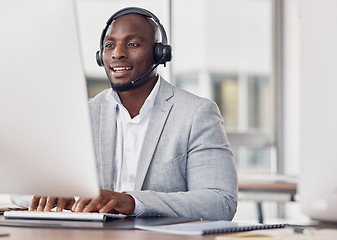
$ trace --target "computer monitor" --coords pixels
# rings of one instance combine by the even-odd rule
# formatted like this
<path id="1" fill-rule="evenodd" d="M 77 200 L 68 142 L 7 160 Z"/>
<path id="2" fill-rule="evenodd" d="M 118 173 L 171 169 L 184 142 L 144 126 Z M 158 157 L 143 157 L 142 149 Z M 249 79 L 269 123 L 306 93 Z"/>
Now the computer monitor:
<path id="1" fill-rule="evenodd" d="M 74 2 L 69 0 L 12 0 L 1 3 L 0 14 L 0 30 L 1 34 L 0 47 L 0 179 L 0 193 L 9 194 L 27 194 L 49 196 L 68 197 L 72 196 L 93 197 L 98 195 L 99 191 L 91 128 L 86 84 L 84 73 L 82 68 Z"/>

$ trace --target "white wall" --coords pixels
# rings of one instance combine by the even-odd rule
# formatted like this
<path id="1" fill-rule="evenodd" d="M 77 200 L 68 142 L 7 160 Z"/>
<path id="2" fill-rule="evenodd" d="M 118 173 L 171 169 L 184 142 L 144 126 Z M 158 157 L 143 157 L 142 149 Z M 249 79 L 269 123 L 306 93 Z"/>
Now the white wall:
<path id="1" fill-rule="evenodd" d="M 337 6 L 337 1 L 333 0 L 302 0 L 301 13 L 301 58 L 300 73 L 301 77 L 300 86 L 300 99 L 301 109 L 300 113 L 301 121 L 301 146 L 300 156 L 303 160 L 315 158 L 318 162 L 322 158 L 329 158 L 335 162 L 337 138 L 337 107 L 335 106 L 337 102 L 337 16 L 336 12 Z"/>
<path id="2" fill-rule="evenodd" d="M 201 0 L 175 0 L 173 10 L 173 47 L 174 53 L 173 66 L 175 73 L 206 72 L 219 72 L 223 73 L 234 72 L 265 74 L 271 74 L 272 57 L 271 12 L 271 1 L 267 0 Z M 250 23 L 251 27 L 246 28 Z"/>
<path id="3" fill-rule="evenodd" d="M 336 12 L 337 6 L 337 1 L 333 0 L 301 0 L 301 36 L 300 73 L 301 77 L 300 86 L 300 166 L 300 197 L 306 200 L 304 205 L 308 211 L 315 211 L 315 217 L 324 217 L 331 212 L 337 213 L 337 173 L 337 109 L 336 105 L 337 101 L 337 16 Z M 335 207 L 334 211 L 330 205 Z M 329 197 L 330 200 L 324 199 Z"/>
<path id="4" fill-rule="evenodd" d="M 286 173 L 291 174 L 299 174 L 300 168 L 299 159 L 311 158 L 314 154 L 321 157 L 323 152 L 326 152 L 329 142 L 325 140 L 334 132 L 336 124 L 335 118 L 337 114 L 334 105 L 337 100 L 337 70 L 337 16 L 334 11 L 337 7 L 337 1 L 333 0 L 285 0 L 284 43 L 284 102 L 285 112 L 284 116 L 285 130 L 284 134 L 285 138 L 285 163 Z M 317 153 L 313 151 L 317 148 Z"/>
<path id="5" fill-rule="evenodd" d="M 302 185 L 309 187 L 309 193 L 315 189 L 322 189 L 321 197 L 326 194 L 335 194 L 336 199 L 337 186 L 333 186 L 337 181 L 336 171 L 337 167 L 337 112 L 335 104 L 337 103 L 337 15 L 335 11 L 337 7 L 337 1 L 333 0 L 285 0 L 284 43 L 284 105 L 285 109 L 284 120 L 285 127 L 284 131 L 285 141 L 285 171 L 289 174 L 299 174 L 300 178 L 299 193 L 299 203 L 303 198 L 311 199 L 312 197 L 302 197 Z M 302 214 L 297 203 L 296 207 L 287 209 L 288 217 L 297 218 Z M 326 184 L 322 184 L 322 180 L 331 183 L 330 190 L 323 190 Z M 293 212 L 298 213 L 296 217 Z"/>

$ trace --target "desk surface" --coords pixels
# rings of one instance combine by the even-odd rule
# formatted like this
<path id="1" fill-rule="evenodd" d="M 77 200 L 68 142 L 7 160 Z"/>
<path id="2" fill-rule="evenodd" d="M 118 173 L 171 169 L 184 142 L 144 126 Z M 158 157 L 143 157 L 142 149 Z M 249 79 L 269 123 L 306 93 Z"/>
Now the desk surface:
<path id="1" fill-rule="evenodd" d="M 297 184 L 295 183 L 286 182 L 272 181 L 253 181 L 247 182 L 249 181 L 245 182 L 240 182 L 239 185 L 239 191 L 246 191 L 267 192 L 277 192 L 282 193 L 282 192 L 295 194 L 297 190 Z"/>
<path id="2" fill-rule="evenodd" d="M 240 176 L 239 179 L 239 190 L 244 191 L 269 191 L 281 192 L 296 193 L 297 187 L 297 180 L 292 178 L 288 178 L 285 176 L 271 175 L 269 176 L 253 175 L 251 176 Z"/>
<path id="3" fill-rule="evenodd" d="M 117 239 L 148 240 L 184 240 L 210 240 L 208 239 L 217 240 L 233 239 L 232 237 L 246 236 L 245 240 L 249 236 L 253 236 L 257 234 L 264 236 L 263 239 L 280 239 L 279 236 L 283 239 L 308 239 L 306 240 L 315 239 L 319 240 L 332 239 L 337 239 L 337 229 L 332 229 L 312 230 L 306 234 L 294 233 L 292 229 L 288 228 L 284 229 L 260 230 L 238 233 L 218 234 L 214 234 L 199 236 L 185 235 L 181 235 L 162 233 L 140 230 L 92 230 L 70 229 L 53 229 L 31 228 L 7 227 L 0 227 L 0 233 L 7 232 L 9 236 L 0 237 L 3 240 L 46 240 L 44 239 L 53 240 L 61 240 L 68 239 L 81 240 L 98 239 L 102 240 L 109 239 Z"/>
<path id="4" fill-rule="evenodd" d="M 1 237 L 1 240 L 8 240 L 6 239 L 15 240 L 23 240 L 21 239 L 30 240 L 46 240 L 44 239 L 53 240 L 62 240 L 66 239 L 83 240 L 89 240 L 98 239 L 102 240 L 107 239 L 122 239 L 129 240 L 127 239 L 140 240 L 164 240 L 173 239 L 177 240 L 186 239 L 186 240 L 191 239 L 214 239 L 215 235 L 199 236 L 195 236 L 177 235 L 160 233 L 142 230 L 93 230 L 71 229 L 53 229 L 31 228 L 5 227 L 0 227 L 0 232 L 8 232 L 10 236 Z"/>
<path id="5" fill-rule="evenodd" d="M 262 205 L 261 205 L 263 201 L 272 201 L 283 202 L 294 201 L 297 191 L 297 179 L 293 177 L 284 176 L 280 175 L 239 175 L 239 183 L 238 187 L 239 191 L 239 201 L 243 200 L 254 201 L 257 203 L 258 222 L 263 223 L 263 218 Z"/>
<path id="6" fill-rule="evenodd" d="M 296 180 L 292 179 L 286 179 L 285 177 L 275 176 L 271 176 L 273 175 L 267 177 L 263 176 L 247 176 L 239 178 L 239 183 L 238 185 L 239 193 L 245 193 L 251 194 L 244 197 L 239 200 L 246 199 L 256 199 L 254 198 L 260 199 L 262 195 L 263 199 L 267 198 L 271 198 L 268 200 L 274 200 L 275 198 L 273 196 L 277 195 L 276 200 L 279 194 L 285 195 L 288 201 L 294 201 L 295 196 L 297 192 L 297 184 Z M 252 197 L 250 195 L 253 194 Z"/>

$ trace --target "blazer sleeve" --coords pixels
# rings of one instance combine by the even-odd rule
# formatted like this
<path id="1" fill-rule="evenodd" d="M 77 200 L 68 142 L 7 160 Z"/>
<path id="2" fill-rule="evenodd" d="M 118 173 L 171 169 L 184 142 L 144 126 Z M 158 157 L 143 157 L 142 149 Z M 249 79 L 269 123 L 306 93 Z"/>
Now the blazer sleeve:
<path id="1" fill-rule="evenodd" d="M 144 210 L 139 216 L 145 217 L 151 216 L 187 217 L 200 218 L 210 220 L 232 220 L 236 211 L 237 205 L 237 196 L 238 186 L 237 173 L 234 160 L 227 137 L 224 130 L 223 119 L 217 106 L 213 101 L 206 101 L 199 107 L 194 116 L 190 129 L 186 159 L 186 168 L 185 175 L 187 191 L 167 192 L 154 191 L 150 190 L 135 191 L 127 192 L 139 200 L 144 206 Z M 169 178 L 175 178 L 174 173 Z"/>
<path id="2" fill-rule="evenodd" d="M 10 201 L 14 204 L 15 204 L 20 207 L 29 208 L 29 207 L 34 196 L 32 195 L 10 195 Z"/>

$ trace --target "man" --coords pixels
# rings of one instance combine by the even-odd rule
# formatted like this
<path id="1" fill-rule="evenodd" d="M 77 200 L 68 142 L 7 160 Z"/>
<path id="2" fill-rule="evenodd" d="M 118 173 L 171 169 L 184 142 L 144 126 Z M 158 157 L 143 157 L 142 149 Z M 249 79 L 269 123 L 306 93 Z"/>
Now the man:
<path id="1" fill-rule="evenodd" d="M 93 199 L 59 199 L 43 197 L 34 197 L 30 205 L 30 210 L 49 211 L 57 200 L 57 210 L 68 209 L 78 212 L 110 212 L 143 217 L 150 216 L 193 217 L 214 220 L 231 220 L 236 212 L 237 200 L 237 175 L 232 153 L 224 129 L 223 120 L 215 103 L 172 86 L 157 74 L 154 49 L 159 37 L 158 28 L 155 22 L 137 11 L 121 15 L 112 22 L 103 37 L 102 63 L 112 87 L 100 93 L 90 101 L 91 115 L 98 172 L 101 190 L 99 198 Z"/>

